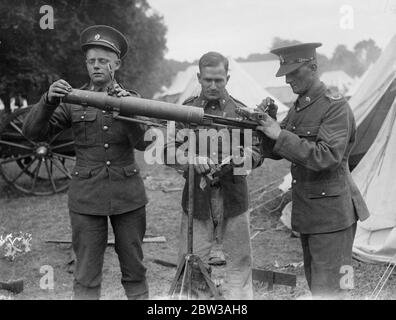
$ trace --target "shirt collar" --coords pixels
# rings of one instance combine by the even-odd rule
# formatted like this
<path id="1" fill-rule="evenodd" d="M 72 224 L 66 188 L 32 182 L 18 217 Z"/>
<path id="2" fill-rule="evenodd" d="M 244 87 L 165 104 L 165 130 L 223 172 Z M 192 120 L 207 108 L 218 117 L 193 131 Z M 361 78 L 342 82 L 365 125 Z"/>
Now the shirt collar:
<path id="1" fill-rule="evenodd" d="M 303 95 L 298 97 L 295 105 L 296 107 L 296 111 L 299 111 L 306 108 L 307 107 L 317 100 L 326 91 L 326 87 L 324 83 L 320 81 L 319 85 L 313 86 Z"/>
<path id="2" fill-rule="evenodd" d="M 94 86 L 92 82 L 90 82 L 87 86 L 87 90 L 99 92 L 106 92 L 107 90 L 112 84 L 111 82 L 104 88 L 100 88 L 96 90 L 94 90 Z M 114 79 L 114 84 L 118 84 L 117 83 Z"/>
<path id="3" fill-rule="evenodd" d="M 218 101 L 219 106 L 222 111 L 224 110 L 227 104 L 230 99 L 230 97 L 229 93 L 225 90 L 223 96 L 218 99 L 214 101 Z M 201 92 L 198 99 L 198 106 L 204 108 L 204 109 L 209 106 L 208 105 L 209 100 L 205 98 L 202 92 Z"/>

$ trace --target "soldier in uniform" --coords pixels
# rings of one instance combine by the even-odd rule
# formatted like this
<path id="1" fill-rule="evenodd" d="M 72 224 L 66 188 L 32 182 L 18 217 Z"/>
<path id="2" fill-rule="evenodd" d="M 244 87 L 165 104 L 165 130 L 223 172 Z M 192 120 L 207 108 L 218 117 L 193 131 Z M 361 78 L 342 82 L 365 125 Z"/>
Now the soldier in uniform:
<path id="1" fill-rule="evenodd" d="M 194 253 L 199 255 L 205 264 L 211 263 L 211 252 L 213 248 L 225 253 L 226 271 L 222 294 L 228 299 L 252 299 L 253 295 L 252 284 L 252 261 L 249 223 L 248 200 L 248 191 L 246 175 L 235 175 L 230 166 L 226 166 L 221 170 L 216 182 L 207 181 L 202 185 L 205 175 L 212 170 L 218 169 L 226 154 L 225 149 L 225 143 L 215 139 L 210 141 L 215 144 L 219 143 L 218 152 L 211 152 L 202 146 L 198 131 L 200 129 L 215 129 L 204 126 L 197 128 L 196 134 L 197 146 L 194 164 L 195 170 L 193 231 L 193 243 Z M 228 70 L 228 59 L 216 52 L 209 52 L 200 57 L 198 78 L 201 88 L 200 94 L 186 100 L 183 104 L 203 108 L 205 113 L 219 116 L 235 118 L 239 117 L 235 110 L 239 107 L 246 107 L 241 102 L 230 96 L 226 89 L 229 77 Z M 182 199 L 183 214 L 181 221 L 179 251 L 179 260 L 187 250 L 188 175 L 187 170 L 188 165 L 181 166 L 177 161 L 176 168 L 184 173 L 186 179 Z M 260 165 L 263 159 L 260 152 L 260 147 L 252 145 L 249 150 L 251 156 L 249 160 L 254 168 Z M 178 146 L 185 140 L 176 134 L 176 143 L 173 147 Z M 165 151 L 169 154 L 172 144 L 168 144 Z M 182 124 L 178 124 L 177 129 L 185 128 Z M 245 146 L 245 150 L 248 150 L 249 146 Z M 244 141 L 242 136 L 240 141 Z M 254 142 L 256 137 L 252 137 Z"/>
<path id="2" fill-rule="evenodd" d="M 267 137 L 273 140 L 271 157 L 275 159 L 285 158 L 291 162 L 292 186 L 292 229 L 300 233 L 304 259 L 305 274 L 313 298 L 342 298 L 353 282 L 352 255 L 352 247 L 358 219 L 365 220 L 370 215 L 361 194 L 352 179 L 348 164 L 348 158 L 355 140 L 356 128 L 354 117 L 350 107 L 342 96 L 333 96 L 319 78 L 316 57 L 316 49 L 321 43 L 306 43 L 277 49 L 270 51 L 280 57 L 280 67 L 276 76 L 285 76 L 294 93 L 298 94 L 298 98 L 281 124 L 266 116 L 259 128 Z"/>
<path id="3" fill-rule="evenodd" d="M 71 86 L 63 79 L 54 82 L 33 108 L 25 120 L 23 131 L 26 136 L 35 140 L 42 140 L 54 135 L 64 129 L 71 127 L 75 144 L 76 164 L 72 172 L 72 178 L 69 190 L 68 204 L 72 231 L 72 244 L 76 257 L 73 291 L 75 299 L 99 299 L 101 291 L 102 269 L 108 234 L 108 218 L 111 222 L 115 237 L 115 249 L 118 255 L 122 275 L 121 281 L 128 299 L 148 299 L 148 287 L 146 279 L 146 269 L 142 262 L 143 258 L 142 243 L 146 228 L 146 216 L 145 207 L 147 200 L 143 182 L 134 155 L 134 149 L 144 150 L 146 146 L 143 140 L 144 133 L 147 128 L 139 124 L 114 120 L 112 114 L 92 107 L 64 103 L 60 100 L 71 90 Z M 81 47 L 85 54 L 87 70 L 91 81 L 81 89 L 96 91 L 107 91 L 111 94 L 119 96 L 137 95 L 135 91 L 125 90 L 114 80 L 114 72 L 120 68 L 122 59 L 128 51 L 127 39 L 117 30 L 109 26 L 97 25 L 85 29 L 81 34 Z"/>

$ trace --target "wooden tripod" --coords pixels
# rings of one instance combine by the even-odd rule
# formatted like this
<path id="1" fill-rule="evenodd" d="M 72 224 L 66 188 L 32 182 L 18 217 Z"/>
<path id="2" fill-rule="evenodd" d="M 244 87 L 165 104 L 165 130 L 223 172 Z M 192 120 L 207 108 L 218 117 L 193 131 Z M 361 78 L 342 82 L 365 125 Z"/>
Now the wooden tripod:
<path id="1" fill-rule="evenodd" d="M 195 153 L 195 142 L 194 130 L 190 130 L 189 146 L 189 152 L 188 181 L 188 217 L 187 240 L 187 252 L 183 257 L 179 263 L 174 280 L 173 280 L 168 294 L 172 299 L 178 294 L 179 300 L 186 296 L 187 300 L 192 298 L 192 276 L 193 268 L 201 273 L 204 279 L 215 299 L 221 299 L 220 294 L 214 283 L 212 281 L 202 261 L 198 255 L 193 254 L 193 223 L 194 201 L 194 180 L 195 176 L 193 160 L 192 158 Z"/>

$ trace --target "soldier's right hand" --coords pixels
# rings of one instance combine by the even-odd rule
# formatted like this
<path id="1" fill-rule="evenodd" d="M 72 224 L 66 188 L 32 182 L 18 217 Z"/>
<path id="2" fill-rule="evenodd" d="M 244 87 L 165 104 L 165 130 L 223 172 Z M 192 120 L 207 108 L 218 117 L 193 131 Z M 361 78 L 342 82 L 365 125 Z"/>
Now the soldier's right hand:
<path id="1" fill-rule="evenodd" d="M 261 112 L 269 114 L 273 119 L 277 119 L 276 118 L 278 107 L 273 99 L 269 97 L 264 98 L 262 101 L 258 106 L 258 110 Z"/>
<path id="2" fill-rule="evenodd" d="M 215 164 L 214 163 L 210 158 L 203 156 L 196 156 L 195 159 L 194 163 L 194 167 L 197 173 L 200 174 L 205 174 L 211 171 L 212 168 L 215 168 Z"/>
<path id="3" fill-rule="evenodd" d="M 48 91 L 48 102 L 54 104 L 60 101 L 60 99 L 70 92 L 73 88 L 65 80 L 61 79 L 60 79 L 51 84 Z"/>

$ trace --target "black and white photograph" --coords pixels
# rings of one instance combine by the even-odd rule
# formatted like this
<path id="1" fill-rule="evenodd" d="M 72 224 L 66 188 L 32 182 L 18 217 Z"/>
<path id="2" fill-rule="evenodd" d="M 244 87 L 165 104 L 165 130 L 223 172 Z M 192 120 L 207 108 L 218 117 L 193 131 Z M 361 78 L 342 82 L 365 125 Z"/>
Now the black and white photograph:
<path id="1" fill-rule="evenodd" d="M 113 0 L 0 0 L 0 300 L 140 300 L 143 306 L 137 311 L 151 319 L 192 317 L 198 315 L 247 317 L 260 301 L 333 300 L 396 300 L 396 290 L 396 146 L 396 0 Z"/>

